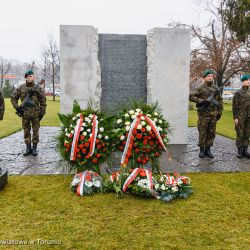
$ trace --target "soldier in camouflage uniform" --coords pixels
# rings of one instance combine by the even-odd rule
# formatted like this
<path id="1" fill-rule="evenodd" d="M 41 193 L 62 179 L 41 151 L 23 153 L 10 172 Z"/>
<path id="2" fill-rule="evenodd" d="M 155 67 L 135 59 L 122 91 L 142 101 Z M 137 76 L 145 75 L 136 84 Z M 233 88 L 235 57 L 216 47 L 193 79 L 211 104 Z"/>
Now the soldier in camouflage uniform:
<path id="1" fill-rule="evenodd" d="M 241 78 L 242 86 L 242 88 L 238 91 L 235 94 L 233 98 L 233 103 L 232 107 L 233 111 L 233 116 L 235 124 L 235 128 L 237 136 L 236 141 L 236 145 L 238 149 L 238 153 L 237 156 L 238 158 L 242 158 L 243 156 L 250 159 L 250 155 L 247 150 L 248 148 L 250 133 L 250 93 L 249 89 L 250 83 L 250 75 L 246 75 Z"/>
<path id="2" fill-rule="evenodd" d="M 213 154 L 211 153 L 210 149 L 213 144 L 215 138 L 216 130 L 216 125 L 217 121 L 221 118 L 223 107 L 223 101 L 221 95 L 221 93 L 217 93 L 214 98 L 217 103 L 217 106 L 210 102 L 208 99 L 217 89 L 215 85 L 213 84 L 214 80 L 214 73 L 210 70 L 206 70 L 203 75 L 204 83 L 200 86 L 193 92 L 189 96 L 190 101 L 195 102 L 197 105 L 198 122 L 197 126 L 199 134 L 199 141 L 198 145 L 200 148 L 199 157 L 203 159 L 206 155 L 210 158 L 214 158 Z M 198 108 L 202 106 L 204 108 Z"/>
<path id="3" fill-rule="evenodd" d="M 3 94 L 2 93 L 0 89 L 0 120 L 2 120 L 4 115 L 5 106 Z"/>
<path id="4" fill-rule="evenodd" d="M 34 74 L 31 70 L 26 72 L 25 76 L 26 80 L 26 83 L 22 84 L 15 90 L 11 96 L 11 102 L 13 106 L 17 111 L 17 114 L 22 117 L 22 125 L 24 132 L 24 141 L 26 145 L 26 151 L 22 154 L 25 156 L 31 154 L 35 156 L 37 155 L 37 145 L 39 141 L 39 134 L 40 122 L 44 115 L 46 111 L 46 98 L 40 86 L 35 85 L 34 80 Z M 23 102 L 27 96 L 28 98 L 29 102 L 22 107 Z M 31 128 L 32 126 L 33 134 L 32 139 L 33 147 L 31 147 Z M 21 99 L 22 104 L 18 107 L 18 100 Z M 30 97 L 31 90 L 33 94 Z"/>

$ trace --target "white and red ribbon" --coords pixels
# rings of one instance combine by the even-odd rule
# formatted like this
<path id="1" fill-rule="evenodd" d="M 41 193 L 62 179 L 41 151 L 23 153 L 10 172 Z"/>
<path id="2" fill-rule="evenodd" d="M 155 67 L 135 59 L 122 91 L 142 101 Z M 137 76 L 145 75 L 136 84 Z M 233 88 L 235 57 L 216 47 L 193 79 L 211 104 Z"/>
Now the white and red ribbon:
<path id="1" fill-rule="evenodd" d="M 90 158 L 93 154 L 95 150 L 96 138 L 97 138 L 98 128 L 98 120 L 96 115 L 93 115 L 92 122 L 93 122 L 92 129 L 92 135 L 90 139 L 90 150 L 86 157 L 84 158 Z"/>
<path id="2" fill-rule="evenodd" d="M 142 115 L 148 123 L 151 128 L 156 135 L 156 136 L 164 150 L 165 150 L 167 154 L 169 159 L 170 159 L 168 150 L 167 149 L 163 142 L 158 129 L 154 122 L 147 116 L 145 115 L 139 114 L 133 121 L 130 128 L 126 142 L 126 143 L 121 160 L 121 166 L 125 168 L 129 160 L 129 156 L 130 156 L 134 139 L 133 130 L 133 129 L 137 129 L 137 126 L 139 125 Z"/>
<path id="3" fill-rule="evenodd" d="M 78 144 L 79 136 L 80 134 L 83 121 L 83 116 L 84 115 L 80 114 L 80 117 L 77 121 L 76 127 L 75 128 L 73 140 L 71 148 L 70 160 L 73 161 L 76 159 L 77 148 Z"/>
<path id="4" fill-rule="evenodd" d="M 135 168 L 132 172 L 128 177 L 125 182 L 123 186 L 123 192 L 127 192 L 126 191 L 128 187 L 138 175 L 140 172 L 141 171 L 145 171 L 146 173 L 147 178 L 148 182 L 149 183 L 148 188 L 151 192 L 153 194 L 154 194 L 153 185 L 153 180 L 151 171 L 146 169 L 140 168 Z"/>

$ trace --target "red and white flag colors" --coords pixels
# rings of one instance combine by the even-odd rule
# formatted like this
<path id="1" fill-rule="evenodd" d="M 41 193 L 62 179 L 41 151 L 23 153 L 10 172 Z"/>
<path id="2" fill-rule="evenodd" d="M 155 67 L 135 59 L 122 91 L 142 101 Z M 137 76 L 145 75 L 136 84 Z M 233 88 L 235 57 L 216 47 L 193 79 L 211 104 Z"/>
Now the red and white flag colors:
<path id="1" fill-rule="evenodd" d="M 77 121 L 76 127 L 75 128 L 73 140 L 71 148 L 70 160 L 73 161 L 76 159 L 77 148 L 78 144 L 79 136 L 80 134 L 83 121 L 83 116 L 84 115 L 80 114 L 80 117 Z"/>

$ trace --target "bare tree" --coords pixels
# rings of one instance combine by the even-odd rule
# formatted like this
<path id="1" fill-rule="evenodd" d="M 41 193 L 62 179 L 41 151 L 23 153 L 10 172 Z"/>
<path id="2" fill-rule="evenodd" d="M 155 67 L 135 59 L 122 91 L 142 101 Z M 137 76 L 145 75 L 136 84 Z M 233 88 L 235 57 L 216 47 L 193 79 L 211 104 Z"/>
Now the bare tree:
<path id="1" fill-rule="evenodd" d="M 246 71 L 249 67 L 250 60 L 249 55 L 246 46 L 237 40 L 232 32 L 229 30 L 223 10 L 224 7 L 223 2 L 216 6 L 209 2 L 206 10 L 210 12 L 212 19 L 208 26 L 204 28 L 197 27 L 193 25 L 187 27 L 191 28 L 193 37 L 198 45 L 191 53 L 191 79 L 196 79 L 200 75 L 201 75 L 205 68 L 211 68 L 215 70 L 216 74 L 216 84 L 221 87 L 223 84 L 228 83 L 231 78 L 236 74 L 242 71 Z"/>
<path id="2" fill-rule="evenodd" d="M 44 79 L 49 78 L 51 79 L 53 90 L 53 101 L 55 101 L 55 81 L 60 78 L 59 77 L 60 61 L 59 50 L 56 39 L 55 39 L 53 35 L 50 35 L 48 38 L 48 45 L 42 48 L 42 55 L 43 65 L 42 70 L 44 74 Z"/>
<path id="3" fill-rule="evenodd" d="M 2 91 L 3 87 L 4 81 L 4 76 L 10 71 L 11 67 L 11 60 L 7 61 L 9 60 L 2 59 L 4 58 L 0 56 L 0 73 L 1 79 L 1 83 L 0 87 Z"/>

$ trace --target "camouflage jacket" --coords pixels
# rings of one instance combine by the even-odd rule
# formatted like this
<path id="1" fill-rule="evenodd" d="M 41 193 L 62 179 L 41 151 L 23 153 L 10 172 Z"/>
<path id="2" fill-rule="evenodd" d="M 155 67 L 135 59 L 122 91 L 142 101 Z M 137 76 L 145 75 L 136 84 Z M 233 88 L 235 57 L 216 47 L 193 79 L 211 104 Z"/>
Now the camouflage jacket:
<path id="1" fill-rule="evenodd" d="M 250 90 L 247 88 L 243 88 L 236 92 L 233 98 L 233 103 L 232 107 L 233 111 L 233 115 L 234 119 L 236 119 L 241 116 L 246 117 L 250 117 Z"/>
<path id="2" fill-rule="evenodd" d="M 5 107 L 4 98 L 2 93 L 0 90 L 0 120 L 4 119 L 3 118 Z"/>
<path id="3" fill-rule="evenodd" d="M 216 89 L 216 86 L 214 85 L 209 86 L 208 84 L 204 83 L 203 84 L 195 89 L 196 90 L 189 94 L 189 100 L 198 104 L 205 100 L 213 94 Z M 201 113 L 211 115 L 216 115 L 218 111 L 220 111 L 219 112 L 223 110 L 223 100 L 221 96 L 222 95 L 218 95 L 214 98 L 218 101 L 219 105 L 218 109 L 217 107 L 213 105 L 209 105 L 207 109 L 199 113 Z"/>
<path id="4" fill-rule="evenodd" d="M 30 90 L 34 90 L 35 92 L 30 99 L 31 100 L 34 102 L 34 106 L 32 107 L 25 107 L 24 117 L 28 115 L 35 116 L 44 115 L 46 111 L 46 98 L 40 86 L 35 86 L 34 83 L 27 85 L 29 84 L 25 83 L 21 85 L 13 92 L 13 94 L 11 96 L 11 102 L 14 108 L 16 109 L 18 106 L 18 100 L 20 99 L 22 103 L 23 101 L 28 94 Z"/>

